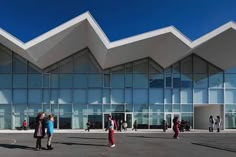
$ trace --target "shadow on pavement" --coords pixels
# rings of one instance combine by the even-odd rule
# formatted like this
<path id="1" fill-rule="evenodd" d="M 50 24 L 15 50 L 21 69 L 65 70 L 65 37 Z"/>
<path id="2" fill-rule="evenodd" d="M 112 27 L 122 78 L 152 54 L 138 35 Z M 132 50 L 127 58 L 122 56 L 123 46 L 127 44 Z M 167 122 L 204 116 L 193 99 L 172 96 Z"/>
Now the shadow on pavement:
<path id="1" fill-rule="evenodd" d="M 151 136 L 153 137 L 149 136 L 151 137 L 147 136 L 129 136 L 127 137 L 138 138 L 153 138 L 166 139 L 173 139 L 173 137 L 172 136 L 168 137 L 170 136 L 166 137 L 155 137 Z"/>
<path id="2" fill-rule="evenodd" d="M 18 149 L 31 150 L 35 150 L 35 148 L 22 145 L 18 145 L 6 144 L 0 144 L 0 147 L 11 149 Z"/>
<path id="3" fill-rule="evenodd" d="M 107 138 L 96 138 L 82 137 L 65 137 L 68 138 L 75 138 L 82 139 L 86 139 L 99 140 L 107 140 Z"/>
<path id="4" fill-rule="evenodd" d="M 85 145 L 83 146 L 89 146 L 102 147 L 107 147 L 107 145 L 98 144 L 94 144 L 82 143 L 78 143 L 64 142 L 54 142 L 52 143 L 58 144 L 71 145 L 83 145 L 81 146 Z"/>

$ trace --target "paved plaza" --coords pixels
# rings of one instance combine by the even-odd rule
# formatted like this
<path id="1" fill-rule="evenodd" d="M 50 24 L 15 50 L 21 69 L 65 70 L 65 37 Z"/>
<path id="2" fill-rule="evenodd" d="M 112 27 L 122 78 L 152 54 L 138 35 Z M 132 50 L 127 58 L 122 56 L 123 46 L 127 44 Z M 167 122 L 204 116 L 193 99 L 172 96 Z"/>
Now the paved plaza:
<path id="1" fill-rule="evenodd" d="M 199 133 L 195 132 L 191 133 L 182 133 L 179 140 L 173 139 L 172 136 L 173 135 L 172 131 L 165 133 L 160 132 L 156 133 L 154 132 L 144 133 L 115 133 L 116 147 L 112 148 L 107 146 L 107 133 L 58 133 L 54 134 L 53 143 L 54 150 L 51 151 L 47 150 L 35 151 L 35 140 L 32 133 L 0 133 L 0 155 L 6 157 L 17 157 L 21 156 L 32 157 L 50 157 L 54 156 L 61 157 L 111 157 L 152 157 L 156 156 L 163 157 L 169 157 L 173 156 L 178 157 L 182 157 L 186 156 L 197 157 L 201 156 L 208 157 L 220 157 L 224 156 L 229 157 L 236 157 L 236 133 L 227 133 L 223 132 L 219 133 Z M 46 138 L 42 142 L 45 148 L 46 145 Z"/>

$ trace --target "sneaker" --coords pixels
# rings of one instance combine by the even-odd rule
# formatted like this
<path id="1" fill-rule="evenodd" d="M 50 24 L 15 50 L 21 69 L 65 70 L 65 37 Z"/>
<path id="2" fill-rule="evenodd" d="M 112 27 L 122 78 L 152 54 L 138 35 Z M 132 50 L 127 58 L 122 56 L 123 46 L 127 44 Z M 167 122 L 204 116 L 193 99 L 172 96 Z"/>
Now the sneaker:
<path id="1" fill-rule="evenodd" d="M 114 144 L 109 147 L 115 147 L 115 144 Z"/>

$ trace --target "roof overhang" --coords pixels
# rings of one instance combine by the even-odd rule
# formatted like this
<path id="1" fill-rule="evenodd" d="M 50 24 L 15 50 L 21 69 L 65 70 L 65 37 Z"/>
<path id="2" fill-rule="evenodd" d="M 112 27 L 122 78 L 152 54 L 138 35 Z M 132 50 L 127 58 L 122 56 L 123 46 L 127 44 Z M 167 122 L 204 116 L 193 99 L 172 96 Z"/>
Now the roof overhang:
<path id="1" fill-rule="evenodd" d="M 102 30 L 90 14 L 91 13 L 87 12 L 73 19 L 26 43 L 24 43 L 17 39 L 13 36 L 1 29 L 0 30 L 0 42 L 5 46 L 31 62 L 41 68 L 45 68 L 65 58 L 78 51 L 87 47 L 89 48 L 103 69 L 147 57 L 150 57 L 157 62 L 164 68 L 169 66 L 184 57 L 192 53 L 195 53 L 223 69 L 226 69 L 236 65 L 234 60 L 236 45 L 234 42 L 236 38 L 236 25 L 232 21 L 226 24 L 198 39 L 192 42 L 180 32 L 172 26 L 145 33 L 124 39 L 113 42 L 110 42 Z"/>

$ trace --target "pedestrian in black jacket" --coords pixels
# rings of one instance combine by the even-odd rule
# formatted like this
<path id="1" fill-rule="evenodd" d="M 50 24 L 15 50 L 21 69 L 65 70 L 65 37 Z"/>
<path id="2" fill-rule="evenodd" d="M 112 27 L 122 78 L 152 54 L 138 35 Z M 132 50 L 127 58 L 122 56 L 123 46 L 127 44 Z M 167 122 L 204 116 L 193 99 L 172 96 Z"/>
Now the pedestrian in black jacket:
<path id="1" fill-rule="evenodd" d="M 41 144 L 41 140 L 45 135 L 45 122 L 44 117 L 45 119 L 45 113 L 43 112 L 41 112 L 37 115 L 36 120 L 35 127 L 34 138 L 37 138 L 36 145 L 36 150 L 40 150 L 42 149 Z"/>

